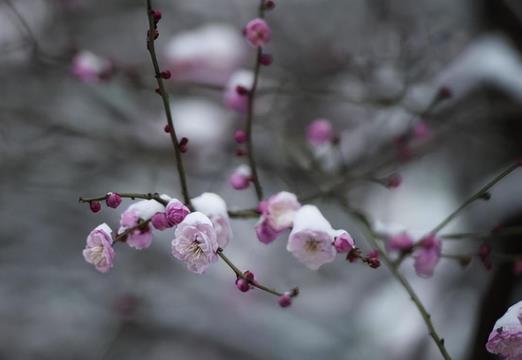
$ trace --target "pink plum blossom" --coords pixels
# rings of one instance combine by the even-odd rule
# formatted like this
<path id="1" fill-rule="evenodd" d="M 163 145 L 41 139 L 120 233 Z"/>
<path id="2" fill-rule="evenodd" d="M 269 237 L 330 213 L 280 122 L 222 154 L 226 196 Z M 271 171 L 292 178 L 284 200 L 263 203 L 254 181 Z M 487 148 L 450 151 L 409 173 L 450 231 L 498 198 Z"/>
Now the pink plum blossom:
<path id="1" fill-rule="evenodd" d="M 496 354 L 507 360 L 518 360 L 522 359 L 522 301 L 510 307 L 507 311 L 495 324 L 486 344 L 486 349 L 491 353 Z"/>
<path id="2" fill-rule="evenodd" d="M 173 199 L 169 201 L 166 207 L 165 212 L 166 217 L 169 224 L 171 226 L 177 225 L 182 222 L 185 217 L 191 212 L 179 199 Z"/>
<path id="3" fill-rule="evenodd" d="M 200 212 L 207 216 L 212 221 L 217 238 L 217 243 L 220 248 L 225 248 L 232 238 L 232 231 L 226 203 L 220 196 L 214 193 L 204 193 L 199 196 L 191 200 L 195 210 Z"/>
<path id="4" fill-rule="evenodd" d="M 86 242 L 86 246 L 83 252 L 84 259 L 89 263 L 94 265 L 97 270 L 104 273 L 108 271 L 113 266 L 113 262 L 115 255 L 114 249 L 112 247 L 113 240 L 112 239 L 112 230 L 105 222 L 94 229 L 88 236 Z"/>
<path id="5" fill-rule="evenodd" d="M 244 29 L 244 34 L 248 42 L 254 47 L 262 47 L 271 40 L 272 33 L 271 29 L 265 20 L 260 18 L 256 18 L 247 23 Z"/>
<path id="6" fill-rule="evenodd" d="M 211 220 L 205 215 L 199 212 L 194 212 L 187 215 L 183 221 L 178 225 L 175 231 L 175 237 L 172 241 L 172 255 L 186 264 L 188 270 L 200 274 L 204 272 L 210 265 L 218 260 L 217 251 L 219 247 L 217 239 L 217 235 Z"/>
<path id="7" fill-rule="evenodd" d="M 252 71 L 248 70 L 238 70 L 231 75 L 226 84 L 223 97 L 224 103 L 226 107 L 232 110 L 242 113 L 246 112 L 248 105 L 248 91 L 252 88 L 254 80 L 254 76 Z M 247 90 L 246 95 L 238 91 L 238 88 Z"/>
<path id="8" fill-rule="evenodd" d="M 332 141 L 334 137 L 333 127 L 330 121 L 326 119 L 319 118 L 315 120 L 310 123 L 307 129 L 307 139 L 309 143 L 315 146 L 318 146 L 326 144 Z"/>
<path id="9" fill-rule="evenodd" d="M 433 235 L 428 235 L 420 241 L 420 247 L 414 255 L 414 267 L 416 272 L 419 277 L 428 278 L 433 276 L 434 270 L 440 259 L 441 253 L 441 249 L 442 245 L 440 240 Z"/>
<path id="10" fill-rule="evenodd" d="M 389 237 L 387 244 L 387 247 L 389 251 L 409 252 L 413 249 L 414 241 L 412 237 L 406 232 L 403 232 Z"/>
<path id="11" fill-rule="evenodd" d="M 155 200 L 141 200 L 131 205 L 122 213 L 120 221 L 120 227 L 118 231 L 118 235 L 138 225 L 142 222 L 150 219 L 157 213 L 165 212 L 165 207 L 160 203 Z M 126 242 L 129 246 L 139 250 L 147 248 L 152 244 L 152 229 L 147 225 L 142 228 L 136 229 L 128 234 Z M 166 200 L 171 200 L 167 196 L 161 196 Z"/>
<path id="12" fill-rule="evenodd" d="M 88 51 L 84 50 L 75 55 L 72 62 L 72 72 L 79 80 L 86 82 L 97 82 L 109 75 L 112 69 L 112 63 L 108 60 L 100 57 Z"/>
<path id="13" fill-rule="evenodd" d="M 289 237 L 287 245 L 287 250 L 293 254 L 299 261 L 303 263 L 309 268 L 316 271 L 321 265 L 334 261 L 336 253 L 336 250 L 333 244 L 334 241 L 335 231 L 321 213 L 318 208 L 312 205 L 304 205 L 296 212 L 294 220 L 293 229 Z"/>
<path id="14" fill-rule="evenodd" d="M 246 189 L 250 185 L 251 177 L 251 171 L 249 166 L 243 164 L 236 168 L 230 177 L 229 181 L 232 187 L 237 190 L 241 190 Z"/>

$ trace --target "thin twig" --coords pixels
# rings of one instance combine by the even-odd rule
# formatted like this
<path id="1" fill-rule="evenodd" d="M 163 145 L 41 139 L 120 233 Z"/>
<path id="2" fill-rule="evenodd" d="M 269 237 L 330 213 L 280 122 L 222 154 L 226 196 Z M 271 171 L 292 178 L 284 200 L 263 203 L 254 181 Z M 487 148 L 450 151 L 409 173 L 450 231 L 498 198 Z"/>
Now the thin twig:
<path id="1" fill-rule="evenodd" d="M 376 234 L 372 228 L 370 222 L 366 216 L 362 213 L 349 207 L 346 203 L 341 200 L 340 202 L 345 211 L 349 215 L 356 216 L 366 227 L 370 236 L 366 237 L 371 246 L 377 249 L 381 256 L 383 262 L 396 279 L 406 291 L 417 308 L 427 327 L 431 337 L 437 346 L 441 354 L 445 360 L 452 360 L 452 359 L 444 345 L 444 340 L 437 332 L 431 319 L 431 316 L 423 304 L 411 285 L 401 272 L 395 267 L 392 261 L 388 256 L 385 250 L 377 240 Z"/>
<path id="2" fill-rule="evenodd" d="M 165 206 L 168 204 L 168 201 L 160 197 L 159 193 L 149 193 L 145 194 L 139 193 L 119 193 L 117 194 L 123 198 L 138 199 L 155 200 Z M 108 195 L 109 194 L 101 196 L 93 197 L 80 197 L 79 202 L 83 203 L 87 203 L 93 201 L 102 201 L 107 199 Z"/>
<path id="3" fill-rule="evenodd" d="M 147 48 L 150 54 L 151 60 L 153 65 L 159 93 L 162 99 L 168 125 L 169 125 L 169 132 L 172 144 L 174 148 L 176 162 L 184 203 L 191 209 L 193 209 L 189 194 L 185 170 L 182 159 L 182 155 L 174 125 L 171 111 L 169 97 L 164 85 L 156 54 L 154 42 L 157 29 L 152 12 L 151 0 L 147 0 L 147 14 L 149 25 L 149 30 L 147 36 Z"/>
<path id="4" fill-rule="evenodd" d="M 484 196 L 487 196 L 488 190 L 492 188 L 496 184 L 505 177 L 507 176 L 520 166 L 517 162 L 508 167 L 508 168 L 496 176 L 494 179 L 489 182 L 477 192 L 469 198 L 447 217 L 432 230 L 431 230 L 430 234 L 436 234 L 455 218 L 458 214 L 468 206 L 475 201 L 479 199 L 484 199 Z"/>

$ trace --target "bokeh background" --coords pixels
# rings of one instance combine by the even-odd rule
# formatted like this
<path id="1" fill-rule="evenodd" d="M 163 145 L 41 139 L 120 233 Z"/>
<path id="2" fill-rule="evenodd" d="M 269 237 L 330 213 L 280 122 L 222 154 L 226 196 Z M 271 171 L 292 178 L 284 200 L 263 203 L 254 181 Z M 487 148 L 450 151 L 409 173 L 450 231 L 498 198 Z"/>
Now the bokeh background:
<path id="1" fill-rule="evenodd" d="M 80 195 L 100 195 L 110 191 L 180 194 L 169 140 L 163 131 L 164 119 L 145 46 L 146 18 L 144 0 L 0 0 L 0 359 L 354 359 L 441 359 L 416 309 L 385 268 L 375 270 L 339 259 L 313 273 L 287 253 L 285 235 L 269 246 L 257 242 L 253 228 L 255 220 L 233 220 L 234 240 L 226 251 L 240 267 L 254 271 L 259 279 L 282 290 L 299 285 L 302 293 L 291 308 L 282 310 L 271 295 L 254 291 L 241 295 L 234 286 L 234 276 L 221 261 L 203 275 L 191 274 L 169 254 L 170 233 L 157 234 L 152 247 L 142 252 L 122 246 L 117 249 L 116 267 L 102 275 L 84 262 L 81 253 L 87 232 L 103 221 L 116 228 L 120 211 L 105 208 L 96 215 L 77 200 Z M 372 183 L 357 183 L 328 198 L 314 200 L 336 228 L 348 228 L 363 249 L 368 249 L 359 224 L 340 210 L 334 196 L 348 195 L 351 205 L 364 211 L 384 231 L 407 229 L 418 234 L 430 229 L 521 152 L 522 78 L 522 5 L 516 0 L 283 0 L 267 16 L 275 34 L 268 49 L 274 56 L 274 65 L 263 68 L 255 121 L 255 146 L 266 194 L 286 189 L 304 196 L 345 173 L 384 176 L 398 171 L 405 181 L 393 192 Z M 252 188 L 238 193 L 227 184 L 231 171 L 245 160 L 234 155 L 233 129 L 243 126 L 244 116 L 224 106 L 222 88 L 233 70 L 252 67 L 253 50 L 241 41 L 241 27 L 256 14 L 256 0 L 157 0 L 153 4 L 163 12 L 157 45 L 161 63 L 176 75 L 168 82 L 179 132 L 190 139 L 186 160 L 192 194 L 214 191 L 226 198 L 230 209 L 250 208 L 256 203 Z M 454 359 L 492 359 L 483 346 L 496 318 L 522 297 L 520 278 L 512 272 L 513 263 L 499 259 L 489 273 L 476 258 L 465 269 L 455 261 L 443 259 L 432 279 L 418 279 L 408 259 L 402 268 L 427 306 Z M 518 225 L 522 214 L 521 172 L 516 172 L 494 188 L 490 201 L 476 203 L 446 230 L 487 232 L 499 224 Z M 306 124 L 320 116 L 335 123 L 340 140 L 338 148 L 314 152 L 305 141 Z M 81 50 L 111 61 L 111 77 L 85 82 L 72 74 L 73 58 Z M 476 254 L 479 241 L 447 242 L 444 253 Z M 494 250 L 513 255 L 522 252 L 518 237 L 494 241 Z M 428 114 L 421 115 L 442 85 L 450 89 L 453 96 Z M 430 128 L 430 137 L 402 148 L 410 133 L 421 121 Z M 201 37 L 209 25 L 224 31 L 228 37 Z M 196 56 L 201 67 L 186 62 Z"/>

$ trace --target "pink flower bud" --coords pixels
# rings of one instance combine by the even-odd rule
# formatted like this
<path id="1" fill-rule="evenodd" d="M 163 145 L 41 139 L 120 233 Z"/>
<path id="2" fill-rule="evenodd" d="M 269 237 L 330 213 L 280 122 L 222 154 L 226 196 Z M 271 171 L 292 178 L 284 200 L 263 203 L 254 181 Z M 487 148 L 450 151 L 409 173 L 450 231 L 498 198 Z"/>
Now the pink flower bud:
<path id="1" fill-rule="evenodd" d="M 180 201 L 176 199 L 171 199 L 167 205 L 165 210 L 165 214 L 168 222 L 170 226 L 179 225 L 191 211 Z"/>
<path id="2" fill-rule="evenodd" d="M 169 70 L 165 70 L 165 71 L 160 72 L 160 77 L 163 79 L 170 79 L 171 77 L 171 72 Z"/>
<path id="3" fill-rule="evenodd" d="M 284 308 L 289 307 L 292 303 L 292 298 L 290 294 L 285 292 L 285 293 L 278 298 L 278 302 L 280 306 Z"/>
<path id="4" fill-rule="evenodd" d="M 519 259 L 515 261 L 513 265 L 513 269 L 512 270 L 515 275 L 519 275 L 522 274 L 522 259 Z"/>
<path id="5" fill-rule="evenodd" d="M 235 283 L 237 288 L 242 292 L 246 292 L 250 290 L 250 285 L 248 280 L 241 278 L 238 277 Z"/>
<path id="6" fill-rule="evenodd" d="M 353 249 L 355 248 L 355 244 L 354 241 L 350 235 L 346 232 L 341 230 L 339 234 L 339 235 L 336 236 L 334 241 L 334 245 L 338 253 L 348 253 Z"/>
<path id="7" fill-rule="evenodd" d="M 237 190 L 241 190 L 246 189 L 250 185 L 251 177 L 251 173 L 250 168 L 246 165 L 241 165 L 234 171 L 230 177 L 229 181 L 233 188 Z"/>
<path id="8" fill-rule="evenodd" d="M 169 133 L 171 132 L 171 128 L 169 124 L 166 124 L 164 127 L 164 129 L 165 133 Z"/>
<path id="9" fill-rule="evenodd" d="M 249 94 L 249 90 L 245 87 L 241 85 L 237 85 L 235 89 L 237 94 L 241 96 L 247 96 Z"/>
<path id="10" fill-rule="evenodd" d="M 254 275 L 250 270 L 249 272 L 248 270 L 244 272 L 244 275 L 247 280 L 251 282 L 255 281 L 254 280 Z"/>
<path id="11" fill-rule="evenodd" d="M 259 241 L 265 244 L 268 244 L 274 241 L 278 236 L 280 232 L 279 232 L 272 228 L 267 220 L 262 218 L 261 221 L 256 224 L 255 229 L 257 237 Z"/>
<path id="12" fill-rule="evenodd" d="M 106 201 L 107 206 L 111 208 L 116 208 L 121 204 L 122 200 L 121 196 L 119 194 L 112 192 L 111 192 L 107 194 Z"/>
<path id="13" fill-rule="evenodd" d="M 428 125 L 424 121 L 420 121 L 414 126 L 413 131 L 413 137 L 418 140 L 424 140 L 430 137 L 431 135 L 431 131 Z"/>
<path id="14" fill-rule="evenodd" d="M 236 143 L 241 144 L 247 143 L 248 137 L 245 131 L 239 129 L 234 132 L 234 138 L 236 142 Z"/>
<path id="15" fill-rule="evenodd" d="M 167 219 L 166 214 L 161 212 L 162 213 L 157 213 L 151 217 L 151 223 L 152 224 L 154 228 L 161 231 L 171 227 Z"/>
<path id="16" fill-rule="evenodd" d="M 158 23 L 161 19 L 162 17 L 162 13 L 158 10 L 151 10 L 150 13 L 154 21 L 154 22 Z"/>
<path id="17" fill-rule="evenodd" d="M 260 18 L 257 18 L 252 20 L 245 26 L 244 30 L 244 34 L 249 43 L 254 47 L 262 47 L 271 40 L 272 32 L 266 21 Z"/>
<path id="18" fill-rule="evenodd" d="M 313 145 L 318 146 L 332 141 L 333 137 L 333 127 L 330 121 L 326 119 L 316 119 L 308 126 L 307 133 L 307 138 L 309 142 Z"/>
<path id="19" fill-rule="evenodd" d="M 375 268 L 381 267 L 380 266 L 380 261 L 379 254 L 378 250 L 374 250 L 370 252 L 367 255 L 366 261 L 370 267 Z"/>
<path id="20" fill-rule="evenodd" d="M 443 86 L 438 90 L 437 97 L 438 100 L 444 100 L 448 99 L 452 97 L 452 93 L 451 89 L 445 86 Z"/>
<path id="21" fill-rule="evenodd" d="M 92 201 L 89 203 L 90 209 L 93 213 L 96 213 L 100 211 L 101 209 L 101 203 L 98 201 Z"/>

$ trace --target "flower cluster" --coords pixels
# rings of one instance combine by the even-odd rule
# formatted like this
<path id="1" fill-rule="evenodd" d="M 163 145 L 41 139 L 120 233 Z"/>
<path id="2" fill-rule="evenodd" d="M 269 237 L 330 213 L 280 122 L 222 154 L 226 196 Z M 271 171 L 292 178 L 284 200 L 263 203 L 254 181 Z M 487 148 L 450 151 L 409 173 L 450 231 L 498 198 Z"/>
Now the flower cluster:
<path id="1" fill-rule="evenodd" d="M 232 235 L 226 204 L 217 194 L 205 193 L 198 197 L 191 200 L 196 211 L 192 212 L 180 200 L 171 198 L 167 195 L 159 195 L 154 199 L 140 200 L 129 206 L 121 215 L 119 230 L 114 239 L 110 227 L 105 223 L 97 227 L 89 234 L 83 255 L 86 261 L 94 265 L 96 269 L 102 272 L 107 272 L 113 265 L 115 254 L 113 247 L 115 241 L 124 242 L 134 249 L 140 250 L 148 248 L 152 244 L 153 236 L 153 229 L 160 231 L 173 229 L 172 255 L 186 264 L 188 269 L 196 273 L 202 273 L 214 262 L 218 259 L 217 251 L 227 246 Z M 108 207 L 117 207 L 121 201 L 121 196 L 115 193 L 108 193 L 105 198 Z M 91 209 L 93 203 L 100 203 L 91 201 Z"/>
<path id="2" fill-rule="evenodd" d="M 360 259 L 367 263 L 370 267 L 377 268 L 380 264 L 378 252 L 371 252 L 365 257 L 361 256 L 360 250 L 356 247 L 353 239 L 347 231 L 334 229 L 316 206 L 300 204 L 295 194 L 284 191 L 270 197 L 266 200 L 261 202 L 258 209 L 261 215 L 256 227 L 257 240 L 265 244 L 271 243 L 286 230 L 291 229 L 287 244 L 287 250 L 302 263 L 312 270 L 317 270 L 324 264 L 334 261 L 337 253 L 345 253 L 351 262 Z"/>

